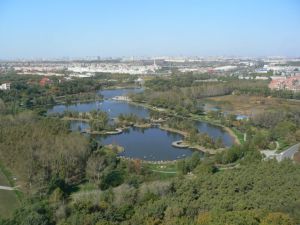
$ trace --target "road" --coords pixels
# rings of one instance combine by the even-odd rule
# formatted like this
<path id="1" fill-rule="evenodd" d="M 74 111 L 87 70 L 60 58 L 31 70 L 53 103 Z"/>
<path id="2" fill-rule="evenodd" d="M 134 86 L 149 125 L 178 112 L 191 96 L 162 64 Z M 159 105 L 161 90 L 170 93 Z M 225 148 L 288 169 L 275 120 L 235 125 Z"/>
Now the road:
<path id="1" fill-rule="evenodd" d="M 299 150 L 300 144 L 300 143 L 299 143 L 290 147 L 284 151 L 280 153 L 276 153 L 276 150 L 262 150 L 261 153 L 263 153 L 266 157 L 265 159 L 275 159 L 280 162 L 281 161 L 285 159 L 289 159 L 293 160 L 293 157 L 298 150 Z M 278 144 L 276 142 L 277 146 L 276 149 L 278 148 Z"/>
<path id="2" fill-rule="evenodd" d="M 300 144 L 299 142 L 298 144 L 296 144 L 290 147 L 286 150 L 277 155 L 276 157 L 278 161 L 281 161 L 285 159 L 293 159 L 294 154 L 299 150 Z"/>

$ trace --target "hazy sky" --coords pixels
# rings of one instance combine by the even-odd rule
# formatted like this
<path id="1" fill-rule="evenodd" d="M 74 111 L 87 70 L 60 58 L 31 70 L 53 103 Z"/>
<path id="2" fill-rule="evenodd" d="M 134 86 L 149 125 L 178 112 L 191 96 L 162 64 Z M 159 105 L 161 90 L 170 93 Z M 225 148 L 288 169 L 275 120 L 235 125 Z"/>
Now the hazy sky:
<path id="1" fill-rule="evenodd" d="M 68 56 L 73 57 L 96 56 L 155 56 L 169 55 L 178 56 L 182 55 L 191 56 L 225 55 L 244 56 L 268 56 L 273 55 L 300 56 L 300 0 L 294 0 L 164 0 L 43 0 L 0 0 L 0 58 L 18 58 L 59 57 Z"/>

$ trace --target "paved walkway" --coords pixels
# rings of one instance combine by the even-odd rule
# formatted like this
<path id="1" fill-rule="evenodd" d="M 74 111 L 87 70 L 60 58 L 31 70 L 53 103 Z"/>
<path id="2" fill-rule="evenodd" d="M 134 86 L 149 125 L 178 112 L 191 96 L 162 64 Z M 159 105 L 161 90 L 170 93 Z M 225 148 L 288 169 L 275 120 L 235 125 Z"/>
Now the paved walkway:
<path id="1" fill-rule="evenodd" d="M 266 159 L 270 159 L 274 158 L 278 160 L 276 161 L 280 161 L 279 162 L 285 159 L 290 159 L 292 160 L 295 154 L 299 149 L 300 145 L 300 143 L 299 143 L 290 147 L 284 151 L 280 153 L 276 153 L 276 150 L 264 150 L 260 152 L 266 155 Z"/>
<path id="2" fill-rule="evenodd" d="M 300 145 L 300 143 L 296 144 L 292 146 L 283 152 L 280 153 L 279 156 L 280 154 L 279 160 L 280 158 L 279 162 L 280 161 L 284 159 L 293 159 L 293 158 L 295 154 L 299 149 Z"/>

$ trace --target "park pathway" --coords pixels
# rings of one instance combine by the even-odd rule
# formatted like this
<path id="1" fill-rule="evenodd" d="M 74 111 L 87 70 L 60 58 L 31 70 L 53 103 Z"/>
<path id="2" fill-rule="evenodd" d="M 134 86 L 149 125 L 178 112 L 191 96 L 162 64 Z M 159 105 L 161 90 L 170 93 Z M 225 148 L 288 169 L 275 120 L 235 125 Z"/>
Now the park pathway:
<path id="1" fill-rule="evenodd" d="M 276 150 L 264 150 L 260 152 L 266 155 L 266 159 L 270 159 L 274 158 L 278 160 L 276 161 L 280 161 L 279 162 L 285 159 L 289 159 L 293 160 L 293 158 L 296 152 L 299 151 L 300 145 L 300 143 L 298 143 L 288 148 L 284 151 L 280 153 L 276 153 Z"/>
<path id="2" fill-rule="evenodd" d="M 0 184 L 0 190 L 5 190 L 12 191 L 16 189 L 13 187 L 5 186 L 1 186 Z"/>
<path id="3" fill-rule="evenodd" d="M 296 144 L 290 147 L 284 151 L 277 155 L 280 155 L 277 158 L 278 161 L 281 161 L 285 159 L 293 159 L 293 158 L 295 154 L 299 149 L 300 145 L 300 144 L 300 143 Z"/>

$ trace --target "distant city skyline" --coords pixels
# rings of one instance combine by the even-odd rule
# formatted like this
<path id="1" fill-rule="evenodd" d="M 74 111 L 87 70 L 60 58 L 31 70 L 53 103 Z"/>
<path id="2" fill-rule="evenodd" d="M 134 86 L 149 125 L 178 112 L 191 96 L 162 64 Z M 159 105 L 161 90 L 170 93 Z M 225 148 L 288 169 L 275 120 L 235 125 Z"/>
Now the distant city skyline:
<path id="1" fill-rule="evenodd" d="M 260 0 L 245 1 L 231 0 L 225 1 L 217 0 L 207 1 L 185 0 L 143 1 L 133 0 L 123 1 L 119 0 L 103 1 L 90 0 L 82 1 L 61 1 L 57 0 L 47 1 L 30 0 L 26 1 L 14 0 L 1 0 L 0 5 L 0 59 L 25 59 L 75 57 L 83 58 L 88 56 L 115 57 L 196 56 L 202 57 L 213 56 L 229 56 L 254 57 L 277 56 L 300 57 L 300 1 L 294 0 Z"/>

